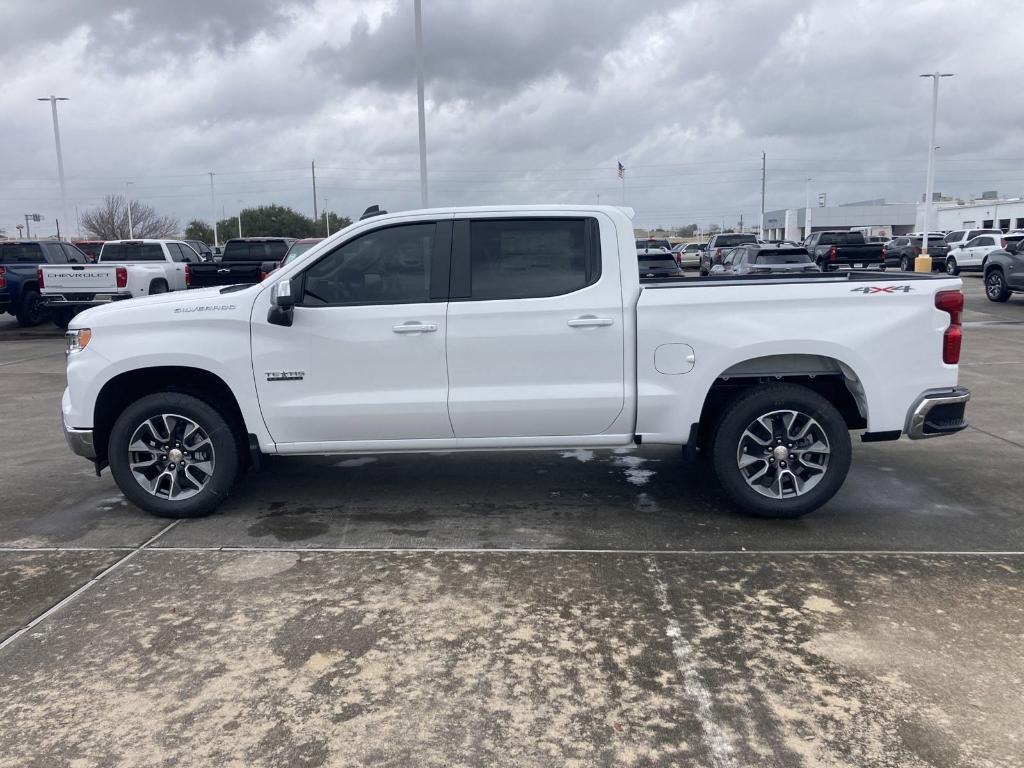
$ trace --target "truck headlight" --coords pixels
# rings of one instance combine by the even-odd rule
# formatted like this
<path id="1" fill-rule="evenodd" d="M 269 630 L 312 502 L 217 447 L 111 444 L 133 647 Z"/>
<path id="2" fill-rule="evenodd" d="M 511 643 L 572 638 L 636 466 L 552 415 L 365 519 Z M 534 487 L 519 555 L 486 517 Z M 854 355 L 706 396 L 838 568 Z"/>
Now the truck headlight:
<path id="1" fill-rule="evenodd" d="M 88 345 L 91 339 L 92 333 L 90 328 L 68 330 L 65 335 L 66 345 L 66 353 L 67 355 L 84 350 Z"/>

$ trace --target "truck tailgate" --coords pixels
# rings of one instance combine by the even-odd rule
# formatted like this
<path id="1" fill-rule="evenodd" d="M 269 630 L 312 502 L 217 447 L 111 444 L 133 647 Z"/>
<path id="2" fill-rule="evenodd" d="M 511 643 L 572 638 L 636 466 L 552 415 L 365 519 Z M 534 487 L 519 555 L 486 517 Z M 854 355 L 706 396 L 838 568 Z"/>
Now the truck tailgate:
<path id="1" fill-rule="evenodd" d="M 41 269 L 43 276 L 42 294 L 49 294 L 71 292 L 115 292 L 117 288 L 116 266 L 90 265 L 43 265 Z"/>

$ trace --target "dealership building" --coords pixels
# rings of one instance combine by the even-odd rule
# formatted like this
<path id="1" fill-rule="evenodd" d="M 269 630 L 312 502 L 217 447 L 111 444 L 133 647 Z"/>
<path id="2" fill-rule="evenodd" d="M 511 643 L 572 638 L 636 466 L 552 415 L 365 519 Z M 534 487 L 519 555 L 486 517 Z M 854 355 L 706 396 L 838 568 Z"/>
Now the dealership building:
<path id="1" fill-rule="evenodd" d="M 769 240 L 786 240 L 800 241 L 813 231 L 835 229 L 846 230 L 856 227 L 870 227 L 873 234 L 893 236 L 914 231 L 918 213 L 916 204 L 888 204 L 884 198 L 829 207 L 795 208 L 766 211 L 763 238 Z M 807 219 L 808 212 L 810 216 L 809 226 Z"/>
<path id="2" fill-rule="evenodd" d="M 932 220 L 929 225 L 932 230 L 947 231 L 976 228 L 987 229 L 996 228 L 1005 231 L 1020 229 L 1024 230 L 1024 198 L 999 199 L 996 193 L 984 193 L 982 199 L 970 200 L 947 200 L 936 201 L 933 205 Z M 915 229 L 924 229 L 924 203 L 918 207 Z"/>

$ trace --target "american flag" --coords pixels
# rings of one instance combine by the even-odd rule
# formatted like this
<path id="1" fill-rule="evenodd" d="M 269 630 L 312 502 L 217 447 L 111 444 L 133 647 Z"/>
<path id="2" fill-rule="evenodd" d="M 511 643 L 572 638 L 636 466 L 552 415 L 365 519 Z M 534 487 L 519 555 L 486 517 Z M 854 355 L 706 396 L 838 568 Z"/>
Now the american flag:
<path id="1" fill-rule="evenodd" d="M 624 179 L 626 169 L 619 160 L 618 165 L 617 174 L 620 179 Z"/>

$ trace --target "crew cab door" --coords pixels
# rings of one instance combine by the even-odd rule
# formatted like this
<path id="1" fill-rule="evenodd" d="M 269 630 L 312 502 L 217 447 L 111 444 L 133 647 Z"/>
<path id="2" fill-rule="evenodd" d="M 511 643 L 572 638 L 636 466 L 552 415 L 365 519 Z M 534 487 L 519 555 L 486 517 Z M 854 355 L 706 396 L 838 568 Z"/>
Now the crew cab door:
<path id="1" fill-rule="evenodd" d="M 456 438 L 475 438 L 596 435 L 609 430 L 624 406 L 624 332 L 617 243 L 610 225 L 603 233 L 596 217 L 562 215 L 530 218 L 502 218 L 500 214 L 456 220 L 454 225 L 447 347 L 449 383 L 448 411 Z M 636 254 L 621 255 L 636 262 Z"/>
<path id="2" fill-rule="evenodd" d="M 447 410 L 448 381 L 445 354 L 446 312 L 451 234 L 450 217 L 436 216 L 367 230 L 320 256 L 292 277 L 292 294 L 297 298 L 291 327 L 268 323 L 269 289 L 255 301 L 251 324 L 253 374 L 263 418 L 274 441 L 280 445 L 453 438 Z"/>

